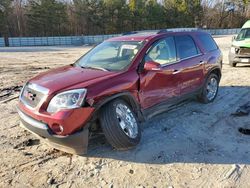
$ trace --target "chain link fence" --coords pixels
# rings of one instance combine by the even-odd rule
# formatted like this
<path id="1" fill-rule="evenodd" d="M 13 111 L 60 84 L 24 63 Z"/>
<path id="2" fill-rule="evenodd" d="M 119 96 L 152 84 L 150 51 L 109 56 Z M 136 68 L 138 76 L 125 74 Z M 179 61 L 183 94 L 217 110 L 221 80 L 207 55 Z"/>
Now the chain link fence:
<path id="1" fill-rule="evenodd" d="M 10 47 L 31 46 L 69 46 L 94 45 L 100 43 L 107 39 L 118 36 L 120 36 L 120 34 L 115 34 L 111 35 L 103 35 L 83 36 L 67 36 L 47 37 L 12 37 L 8 38 Z M 238 29 L 210 29 L 202 30 L 214 35 L 230 35 L 239 33 L 240 29 L 236 28 Z M 184 31 L 195 30 L 199 30 L 195 28 L 176 28 L 174 29 L 167 29 L 170 31 L 181 31 L 186 30 Z M 5 43 L 4 38 L 0 38 L 0 47 L 2 47 L 6 46 Z"/>
<path id="2" fill-rule="evenodd" d="M 212 35 L 231 35 L 238 34 L 240 32 L 241 28 L 237 28 L 233 29 L 209 29 L 203 30 L 211 34 Z"/>
<path id="3" fill-rule="evenodd" d="M 5 43 L 4 38 L 0 38 L 0 47 L 4 47 L 5 45 Z"/>
<path id="4" fill-rule="evenodd" d="M 94 36 L 72 36 L 44 37 L 10 37 L 9 40 L 9 46 L 13 47 L 24 46 L 61 46 L 59 45 L 67 46 L 71 45 L 75 46 L 86 45 L 91 45 L 100 43 L 105 40 L 112 37 L 119 36 L 117 35 L 98 35 Z M 0 45 L 1 47 L 1 43 L 0 41 Z"/>

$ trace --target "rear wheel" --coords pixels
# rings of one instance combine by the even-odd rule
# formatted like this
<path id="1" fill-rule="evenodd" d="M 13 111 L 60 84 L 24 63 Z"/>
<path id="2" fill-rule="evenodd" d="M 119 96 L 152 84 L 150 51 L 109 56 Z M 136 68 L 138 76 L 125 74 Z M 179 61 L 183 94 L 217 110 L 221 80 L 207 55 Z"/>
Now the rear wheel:
<path id="1" fill-rule="evenodd" d="M 213 102 L 217 95 L 219 86 L 219 78 L 216 74 L 212 73 L 208 76 L 208 77 L 205 84 L 204 84 L 201 94 L 199 96 L 200 101 L 203 103 L 208 103 Z"/>
<path id="2" fill-rule="evenodd" d="M 124 101 L 120 99 L 118 99 L 109 103 L 103 108 L 101 112 L 100 119 L 101 126 L 106 138 L 108 141 L 114 148 L 122 150 L 131 148 L 135 146 L 139 143 L 141 136 L 141 130 L 136 116 L 131 107 Z"/>

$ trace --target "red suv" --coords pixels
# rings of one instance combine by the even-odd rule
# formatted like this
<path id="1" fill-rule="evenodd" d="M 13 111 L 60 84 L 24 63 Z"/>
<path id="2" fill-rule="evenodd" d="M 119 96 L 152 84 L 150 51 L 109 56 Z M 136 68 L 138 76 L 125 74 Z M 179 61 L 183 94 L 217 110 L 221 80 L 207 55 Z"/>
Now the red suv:
<path id="1" fill-rule="evenodd" d="M 207 33 L 198 31 L 182 32 L 174 32 L 160 31 L 158 32 L 135 32 L 120 37 L 112 38 L 100 44 L 72 64 L 43 73 L 33 78 L 26 83 L 21 93 L 18 108 L 18 112 L 21 118 L 21 126 L 50 142 L 54 147 L 67 152 L 81 154 L 86 153 L 90 134 L 101 129 L 109 143 L 116 149 L 127 149 L 135 146 L 139 143 L 141 136 L 140 122 L 169 109 L 174 104 L 195 95 L 203 103 L 212 102 L 216 97 L 221 76 L 222 58 L 221 52 L 211 36 Z"/>

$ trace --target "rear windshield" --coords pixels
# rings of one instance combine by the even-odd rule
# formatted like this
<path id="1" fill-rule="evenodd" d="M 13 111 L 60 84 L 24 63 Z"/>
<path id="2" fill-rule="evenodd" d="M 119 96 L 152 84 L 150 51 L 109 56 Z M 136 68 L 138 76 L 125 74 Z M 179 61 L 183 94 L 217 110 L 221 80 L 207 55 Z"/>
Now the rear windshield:
<path id="1" fill-rule="evenodd" d="M 218 49 L 218 47 L 213 39 L 210 35 L 206 34 L 200 34 L 197 36 L 201 43 L 202 43 L 203 47 L 204 48 L 206 52 L 212 51 Z"/>
<path id="2" fill-rule="evenodd" d="M 249 39 L 250 37 L 250 28 L 244 28 L 246 29 L 242 29 L 238 35 L 236 39 L 237 41 L 242 40 Z"/>

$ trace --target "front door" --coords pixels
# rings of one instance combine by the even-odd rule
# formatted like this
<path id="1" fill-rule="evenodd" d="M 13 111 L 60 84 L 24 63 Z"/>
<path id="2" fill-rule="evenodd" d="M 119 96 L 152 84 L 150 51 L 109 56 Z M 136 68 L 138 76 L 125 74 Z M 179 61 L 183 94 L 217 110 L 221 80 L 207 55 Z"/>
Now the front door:
<path id="1" fill-rule="evenodd" d="M 165 101 L 174 97 L 179 96 L 180 92 L 179 86 L 178 87 L 182 72 L 181 71 L 181 66 L 179 62 L 177 62 L 177 58 L 174 37 L 169 37 L 162 39 L 157 42 L 153 45 L 145 56 L 144 62 L 152 61 L 161 64 L 161 70 L 143 71 L 140 74 L 140 91 L 139 95 L 143 110 L 153 106 Z"/>

